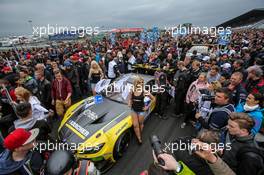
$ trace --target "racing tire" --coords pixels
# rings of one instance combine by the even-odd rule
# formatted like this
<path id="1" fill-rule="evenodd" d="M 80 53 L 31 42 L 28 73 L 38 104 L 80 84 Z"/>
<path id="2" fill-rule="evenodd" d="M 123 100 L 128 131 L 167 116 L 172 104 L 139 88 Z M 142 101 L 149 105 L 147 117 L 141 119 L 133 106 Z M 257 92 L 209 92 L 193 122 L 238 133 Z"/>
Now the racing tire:
<path id="1" fill-rule="evenodd" d="M 119 136 L 119 137 L 116 142 L 114 147 L 113 154 L 114 159 L 117 160 L 121 158 L 126 151 L 129 145 L 131 138 L 131 130 L 129 129 L 125 131 Z"/>

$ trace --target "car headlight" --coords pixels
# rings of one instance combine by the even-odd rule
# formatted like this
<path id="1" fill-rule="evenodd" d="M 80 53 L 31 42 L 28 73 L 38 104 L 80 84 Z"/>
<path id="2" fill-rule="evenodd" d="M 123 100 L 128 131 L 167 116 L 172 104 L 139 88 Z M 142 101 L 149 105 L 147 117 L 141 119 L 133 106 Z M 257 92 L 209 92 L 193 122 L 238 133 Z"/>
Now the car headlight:
<path id="1" fill-rule="evenodd" d="M 85 147 L 79 151 L 79 154 L 94 154 L 98 152 L 102 149 L 105 144 L 106 143 L 101 143 L 101 144 L 94 146 Z"/>

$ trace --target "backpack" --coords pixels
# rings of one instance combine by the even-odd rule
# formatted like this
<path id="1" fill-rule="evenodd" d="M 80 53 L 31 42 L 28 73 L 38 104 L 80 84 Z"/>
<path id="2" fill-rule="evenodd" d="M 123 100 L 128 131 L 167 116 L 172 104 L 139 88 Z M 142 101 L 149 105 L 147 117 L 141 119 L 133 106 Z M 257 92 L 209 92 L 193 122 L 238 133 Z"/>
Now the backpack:
<path id="1" fill-rule="evenodd" d="M 166 85 L 167 81 L 167 75 L 165 73 L 161 73 L 158 78 L 159 84 L 162 85 Z"/>

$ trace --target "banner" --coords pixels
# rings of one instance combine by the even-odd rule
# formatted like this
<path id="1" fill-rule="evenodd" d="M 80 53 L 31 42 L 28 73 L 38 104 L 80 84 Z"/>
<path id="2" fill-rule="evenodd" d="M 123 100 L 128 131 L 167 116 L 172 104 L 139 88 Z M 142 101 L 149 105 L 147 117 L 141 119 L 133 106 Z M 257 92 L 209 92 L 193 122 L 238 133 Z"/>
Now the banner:
<path id="1" fill-rule="evenodd" d="M 145 43 L 146 41 L 146 35 L 147 31 L 144 27 L 144 29 L 140 34 L 140 39 L 141 43 Z"/>
<path id="2" fill-rule="evenodd" d="M 115 33 L 110 33 L 110 37 L 111 45 L 115 45 Z"/>
<path id="3" fill-rule="evenodd" d="M 158 41 L 158 40 L 160 36 L 159 30 L 158 27 L 153 27 L 152 31 L 153 33 L 153 40 L 154 42 Z"/>
<path id="4" fill-rule="evenodd" d="M 148 43 L 148 44 L 158 41 L 158 40 L 160 36 L 160 35 L 158 27 L 153 27 L 153 29 L 149 31 L 148 32 L 145 28 L 140 34 L 140 41 L 143 43 Z"/>
<path id="5" fill-rule="evenodd" d="M 224 32 L 219 33 L 218 44 L 221 45 L 226 45 L 230 43 L 231 36 L 231 32 L 229 32 L 225 30 Z"/>

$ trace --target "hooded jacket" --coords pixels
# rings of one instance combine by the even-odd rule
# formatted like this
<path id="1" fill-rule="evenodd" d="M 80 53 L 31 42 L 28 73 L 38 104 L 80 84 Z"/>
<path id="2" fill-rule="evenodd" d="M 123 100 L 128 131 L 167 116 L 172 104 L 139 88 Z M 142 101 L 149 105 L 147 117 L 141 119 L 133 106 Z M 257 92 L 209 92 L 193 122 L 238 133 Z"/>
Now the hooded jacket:
<path id="1" fill-rule="evenodd" d="M 255 134 L 258 133 L 262 125 L 263 117 L 262 111 L 264 110 L 259 107 L 256 109 L 252 111 L 245 111 L 244 107 L 245 103 L 241 103 L 239 104 L 238 104 L 236 108 L 236 112 L 243 112 L 248 114 L 255 122 L 255 124 L 251 131 L 253 135 L 257 135 Z"/>
<path id="2" fill-rule="evenodd" d="M 20 161 L 16 161 L 12 160 L 12 152 L 6 149 L 6 150 L 1 153 L 0 156 L 0 175 L 11 175 L 11 174 L 16 172 L 19 171 L 19 174 L 24 175 L 33 175 L 33 173 L 29 172 L 28 172 L 24 169 L 29 167 L 24 166 L 29 159 L 30 159 L 31 155 L 31 153 L 27 154 L 26 158 Z"/>
<path id="3" fill-rule="evenodd" d="M 39 101 L 37 97 L 33 96 L 30 96 L 29 101 L 29 102 L 31 105 L 32 110 L 32 114 L 33 118 L 37 119 L 38 120 L 46 119 L 48 115 L 47 115 L 49 111 L 45 108 L 42 105 L 41 107 L 41 102 Z"/>
<path id="4" fill-rule="evenodd" d="M 14 121 L 14 124 L 15 128 L 20 128 L 29 129 L 33 128 L 37 121 L 38 120 L 32 117 L 31 118 L 27 120 L 23 120 L 19 119 Z"/>
<path id="5" fill-rule="evenodd" d="M 44 141 L 48 139 L 48 135 L 51 131 L 50 127 L 49 126 L 45 120 L 38 120 L 32 117 L 26 120 L 23 120 L 19 119 L 15 121 L 14 122 L 14 128 L 11 129 L 22 128 L 28 130 L 34 129 L 35 128 L 39 128 L 39 133 L 36 139 L 38 140 L 42 140 Z"/>

